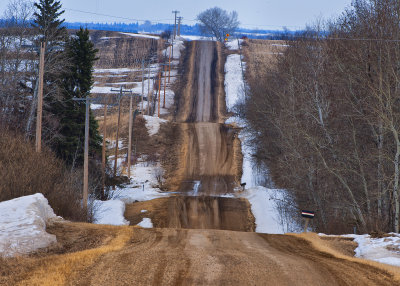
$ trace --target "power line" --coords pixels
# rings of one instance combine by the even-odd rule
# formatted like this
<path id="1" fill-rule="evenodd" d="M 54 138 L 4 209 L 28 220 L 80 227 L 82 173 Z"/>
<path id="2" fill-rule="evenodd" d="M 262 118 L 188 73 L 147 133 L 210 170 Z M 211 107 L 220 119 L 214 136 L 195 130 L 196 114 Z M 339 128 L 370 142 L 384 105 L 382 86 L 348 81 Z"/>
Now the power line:
<path id="1" fill-rule="evenodd" d="M 107 14 L 92 12 L 80 10 L 78 9 L 64 8 L 65 10 L 75 12 L 94 15 L 101 16 L 118 19 L 133 21 L 141 21 L 139 22 L 151 21 L 155 22 L 160 21 L 172 21 L 176 20 L 174 18 L 156 19 L 148 20 L 150 19 L 140 19 L 125 17 L 118 16 Z M 245 24 L 241 24 L 241 26 L 262 27 L 278 27 L 280 28 L 284 27 L 301 28 L 300 26 L 278 25 L 265 25 Z M 198 22 L 198 20 L 196 19 L 187 19 L 186 21 L 194 22 Z"/>
<path id="2" fill-rule="evenodd" d="M 103 16 L 113 18 L 126 20 L 135 21 L 145 22 L 146 21 L 151 21 L 147 19 L 146 20 L 142 19 L 138 19 L 126 17 L 124 17 L 112 15 L 100 13 L 98 13 L 86 11 L 76 9 L 64 8 L 65 10 L 82 13 L 95 15 L 99 16 Z M 171 21 L 175 19 L 153 19 L 155 20 L 150 20 L 153 21 Z"/>

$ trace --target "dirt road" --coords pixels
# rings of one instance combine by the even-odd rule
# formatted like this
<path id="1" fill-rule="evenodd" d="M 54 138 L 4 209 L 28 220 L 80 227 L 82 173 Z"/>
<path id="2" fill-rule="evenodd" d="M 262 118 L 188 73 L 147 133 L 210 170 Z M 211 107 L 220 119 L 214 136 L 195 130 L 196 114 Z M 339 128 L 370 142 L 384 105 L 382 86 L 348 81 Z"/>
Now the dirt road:
<path id="1" fill-rule="evenodd" d="M 78 277 L 69 281 L 68 285 L 275 285 L 398 285 L 390 274 L 374 267 L 337 258 L 330 254 L 317 251 L 307 241 L 295 237 L 280 235 L 262 235 L 254 233 L 210 230 L 159 229 L 157 230 L 135 230 L 129 244 L 119 251 L 108 253 Z"/>
<path id="2" fill-rule="evenodd" d="M 152 219 L 155 229 L 142 229 L 138 227 L 118 227 L 87 224 L 63 223 L 47 230 L 57 236 L 57 245 L 31 257 L 0 260 L 0 285 L 7 285 L 280 285 L 399 285 L 400 271 L 377 264 L 367 263 L 341 253 L 353 254 L 347 242 L 337 241 L 334 246 L 340 253 L 324 245 L 318 236 L 267 235 L 254 233 L 254 220 L 247 200 L 219 197 L 215 195 L 232 192 L 240 174 L 240 150 L 235 132 L 221 123 L 223 100 L 220 77 L 221 59 L 219 47 L 213 42 L 194 42 L 189 47 L 187 69 L 189 78 L 176 120 L 181 124 L 183 137 L 180 158 L 181 169 L 177 170 L 176 176 L 180 179 L 180 194 L 167 198 L 135 203 L 126 207 L 125 217 L 135 226 L 144 216 Z"/>

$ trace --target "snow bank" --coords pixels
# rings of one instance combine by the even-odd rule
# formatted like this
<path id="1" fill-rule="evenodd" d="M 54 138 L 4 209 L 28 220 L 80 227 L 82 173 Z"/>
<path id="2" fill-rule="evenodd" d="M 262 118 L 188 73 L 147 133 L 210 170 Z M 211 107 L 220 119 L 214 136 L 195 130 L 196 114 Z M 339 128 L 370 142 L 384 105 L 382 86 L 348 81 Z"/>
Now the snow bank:
<path id="1" fill-rule="evenodd" d="M 244 98 L 244 85 L 242 72 L 241 65 L 241 59 L 240 55 L 236 54 L 228 55 L 225 65 L 225 85 L 226 101 L 227 111 L 233 111 L 233 106 L 237 103 L 241 102 Z"/>
<path id="2" fill-rule="evenodd" d="M 157 117 L 153 116 L 144 115 L 143 117 L 146 121 L 146 127 L 148 130 L 149 135 L 151 136 L 157 133 L 158 133 L 160 126 L 161 123 L 164 123 L 168 121 Z"/>
<path id="3" fill-rule="evenodd" d="M 244 191 L 240 196 L 246 198 L 250 203 L 252 212 L 255 218 L 256 232 L 263 233 L 283 234 L 284 232 L 282 225 L 279 220 L 279 214 L 276 209 L 276 205 L 274 201 L 275 198 L 280 195 L 281 190 L 269 189 L 264 187 L 258 186 L 256 187 L 250 188 Z"/>
<path id="4" fill-rule="evenodd" d="M 350 237 L 354 238 L 354 241 L 358 243 L 358 247 L 355 250 L 355 256 L 358 257 L 396 266 L 400 266 L 400 234 L 390 233 L 388 237 L 378 238 L 371 238 L 369 234 L 359 235 L 342 235 L 345 237 Z"/>
<path id="5" fill-rule="evenodd" d="M 241 45 L 243 41 L 242 39 L 233 39 L 226 42 L 225 41 L 225 46 L 230 50 L 237 50 L 239 49 L 239 45 Z"/>
<path id="6" fill-rule="evenodd" d="M 57 217 L 45 198 L 41 193 L 22 197 L 7 201 L 0 202 L 0 255 L 6 256 L 10 256 L 18 254 L 25 254 L 47 246 L 56 242 L 56 236 L 46 233 L 46 224 L 49 219 Z"/>
<path id="7" fill-rule="evenodd" d="M 94 201 L 94 206 L 95 210 L 94 217 L 94 223 L 97 224 L 121 225 L 129 225 L 129 223 L 124 217 L 125 207 L 125 203 L 120 200 L 116 199 L 116 200 L 103 201 L 97 200 Z"/>
<path id="8" fill-rule="evenodd" d="M 197 41 L 202 40 L 209 41 L 214 40 L 210 37 L 201 36 L 193 35 L 181 35 L 181 38 L 185 40 L 192 41 Z"/>
<path id="9" fill-rule="evenodd" d="M 179 59 L 181 54 L 181 50 L 185 49 L 184 48 L 184 43 L 183 38 L 178 37 L 174 40 L 173 45 L 173 59 Z M 163 50 L 164 55 L 169 56 L 171 47 L 170 46 Z"/>
<path id="10" fill-rule="evenodd" d="M 152 222 L 150 218 L 143 218 L 141 222 L 138 224 L 137 225 L 144 228 L 153 228 L 153 226 Z"/>

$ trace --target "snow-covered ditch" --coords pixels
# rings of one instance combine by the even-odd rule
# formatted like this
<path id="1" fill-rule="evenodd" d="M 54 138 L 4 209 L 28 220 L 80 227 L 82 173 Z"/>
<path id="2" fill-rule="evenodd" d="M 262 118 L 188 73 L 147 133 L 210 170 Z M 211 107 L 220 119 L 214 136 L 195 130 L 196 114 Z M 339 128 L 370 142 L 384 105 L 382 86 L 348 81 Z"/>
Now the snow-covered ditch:
<path id="1" fill-rule="evenodd" d="M 57 218 L 55 214 L 49 205 L 47 200 L 41 193 L 36 194 L 13 199 L 8 201 L 0 202 L 0 256 L 11 256 L 19 254 L 26 254 L 35 250 L 46 247 L 56 242 L 56 236 L 46 233 L 46 223 L 51 219 Z"/>
<path id="2" fill-rule="evenodd" d="M 246 184 L 245 191 L 236 193 L 236 196 L 246 198 L 250 202 L 252 212 L 255 218 L 256 232 L 267 233 L 274 233 L 281 234 L 293 230 L 294 226 L 282 223 L 281 215 L 278 209 L 279 202 L 284 195 L 285 190 L 269 189 L 258 185 L 261 180 L 257 169 L 252 160 L 252 155 L 253 149 L 249 141 L 248 135 L 245 130 L 242 130 L 239 135 L 243 157 L 242 174 L 241 182 Z M 245 83 L 243 78 L 242 65 L 245 69 L 245 63 L 241 63 L 241 56 L 238 54 L 232 54 L 227 57 L 225 65 L 225 84 L 226 104 L 228 112 L 233 112 L 235 104 L 243 103 L 245 99 L 245 92 L 244 94 Z M 242 128 L 246 127 L 247 123 L 238 117 L 234 116 L 227 119 L 226 124 L 234 124 Z M 239 48 L 237 40 L 226 43 L 227 47 L 233 50 Z"/>

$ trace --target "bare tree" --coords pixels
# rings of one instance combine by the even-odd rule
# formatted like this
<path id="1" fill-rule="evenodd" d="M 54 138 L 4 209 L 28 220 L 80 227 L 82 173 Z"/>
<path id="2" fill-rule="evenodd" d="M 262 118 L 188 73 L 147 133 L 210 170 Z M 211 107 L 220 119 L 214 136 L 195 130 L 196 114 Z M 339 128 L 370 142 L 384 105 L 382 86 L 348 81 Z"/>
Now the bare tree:
<path id="1" fill-rule="evenodd" d="M 230 34 L 234 32 L 237 28 L 239 24 L 237 11 L 233 11 L 230 13 L 218 7 L 214 7 L 206 10 L 201 13 L 197 16 L 197 19 L 200 23 L 200 29 L 203 34 L 208 35 L 215 37 L 218 41 L 223 42 L 226 36 L 226 34 Z"/>

